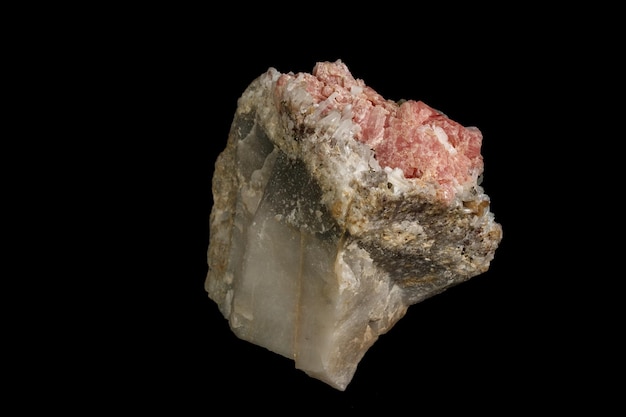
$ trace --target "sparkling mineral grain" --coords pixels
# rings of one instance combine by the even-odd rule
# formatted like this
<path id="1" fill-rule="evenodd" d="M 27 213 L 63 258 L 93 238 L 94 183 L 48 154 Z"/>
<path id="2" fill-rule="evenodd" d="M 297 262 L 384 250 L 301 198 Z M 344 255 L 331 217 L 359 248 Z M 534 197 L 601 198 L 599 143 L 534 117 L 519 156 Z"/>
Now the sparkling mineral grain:
<path id="1" fill-rule="evenodd" d="M 351 381 L 360 360 L 371 345 L 406 313 L 408 307 L 488 270 L 503 233 L 490 210 L 489 199 L 478 181 L 484 171 L 481 150 L 482 134 L 477 128 L 462 126 L 422 102 L 409 100 L 397 103 L 383 98 L 359 79 L 355 79 L 342 61 L 317 63 L 311 73 L 281 73 L 272 68 L 252 82 L 240 97 L 226 146 L 216 162 L 212 186 L 214 203 L 211 214 L 206 289 L 238 337 L 295 360 L 295 367 L 337 389 L 344 390 Z"/>

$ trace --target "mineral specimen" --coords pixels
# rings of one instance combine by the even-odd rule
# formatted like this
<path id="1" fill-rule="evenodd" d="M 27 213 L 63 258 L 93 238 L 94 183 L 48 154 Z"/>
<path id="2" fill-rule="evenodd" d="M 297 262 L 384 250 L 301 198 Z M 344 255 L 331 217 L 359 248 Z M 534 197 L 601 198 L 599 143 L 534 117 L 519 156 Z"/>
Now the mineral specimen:
<path id="1" fill-rule="evenodd" d="M 405 314 L 408 307 L 486 271 L 502 238 L 502 230 L 489 209 L 490 201 L 480 184 L 484 163 L 480 152 L 482 136 L 477 128 L 463 126 L 420 101 L 393 102 L 382 97 L 360 79 L 355 79 L 342 61 L 316 63 L 312 73 L 280 73 L 272 68 L 252 82 L 239 99 L 226 147 L 216 161 L 212 187 L 214 203 L 211 213 L 206 289 L 238 337 L 295 360 L 295 367 L 341 391 L 346 389 L 367 349 Z"/>

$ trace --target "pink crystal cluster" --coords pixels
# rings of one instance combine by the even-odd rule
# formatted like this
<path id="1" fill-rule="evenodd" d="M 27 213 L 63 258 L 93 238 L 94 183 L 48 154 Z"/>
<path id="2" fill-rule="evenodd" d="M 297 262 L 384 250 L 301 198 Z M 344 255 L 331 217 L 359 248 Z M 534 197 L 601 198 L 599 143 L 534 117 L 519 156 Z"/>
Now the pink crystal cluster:
<path id="1" fill-rule="evenodd" d="M 446 202 L 453 199 L 459 186 L 475 181 L 483 170 L 483 161 L 480 151 L 482 140 L 482 133 L 476 127 L 465 127 L 420 101 L 407 100 L 400 104 L 384 98 L 361 80 L 354 78 L 342 61 L 317 63 L 312 73 L 297 74 L 305 80 L 307 90 L 317 104 L 325 106 L 323 115 L 333 110 L 343 113 L 348 105 L 353 121 L 361 128 L 354 134 L 355 139 L 367 144 L 374 150 L 376 159 L 382 167 L 399 168 L 406 178 L 417 178 L 439 184 L 439 197 Z M 277 92 L 296 76 L 292 74 L 283 74 L 277 84 Z"/>

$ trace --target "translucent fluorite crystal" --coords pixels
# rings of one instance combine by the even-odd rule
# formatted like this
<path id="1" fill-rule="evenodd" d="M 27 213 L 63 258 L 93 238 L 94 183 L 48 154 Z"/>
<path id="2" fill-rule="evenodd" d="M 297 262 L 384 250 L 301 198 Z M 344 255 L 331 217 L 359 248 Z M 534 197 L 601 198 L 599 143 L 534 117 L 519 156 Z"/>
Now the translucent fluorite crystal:
<path id="1" fill-rule="evenodd" d="M 239 100 L 226 147 L 216 162 L 213 184 L 214 205 L 211 214 L 206 288 L 237 336 L 294 360 L 296 368 L 342 391 L 350 382 L 363 355 L 374 342 L 404 315 L 408 307 L 487 270 L 503 234 L 489 209 L 489 199 L 478 182 L 484 168 L 480 149 L 482 136 L 477 128 L 463 127 L 420 101 L 393 102 L 384 98 L 352 76 L 342 61 L 318 63 L 311 74 L 282 74 L 272 68 L 251 83 Z"/>

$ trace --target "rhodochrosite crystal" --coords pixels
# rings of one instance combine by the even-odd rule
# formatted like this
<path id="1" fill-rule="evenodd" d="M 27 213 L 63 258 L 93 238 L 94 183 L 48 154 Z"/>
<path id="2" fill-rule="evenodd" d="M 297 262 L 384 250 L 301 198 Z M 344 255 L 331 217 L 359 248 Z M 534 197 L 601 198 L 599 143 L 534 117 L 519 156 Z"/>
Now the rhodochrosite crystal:
<path id="1" fill-rule="evenodd" d="M 238 337 L 295 360 L 295 367 L 341 391 L 350 383 L 363 354 L 404 315 L 408 307 L 488 270 L 503 233 L 489 208 L 489 199 L 478 182 L 483 170 L 481 151 L 482 134 L 476 127 L 464 127 L 420 101 L 394 102 L 383 98 L 361 80 L 354 78 L 343 62 L 318 62 L 311 73 L 281 73 L 272 68 L 252 82 L 240 97 L 226 146 L 216 162 L 212 186 L 214 203 L 211 214 L 206 289 Z"/>

